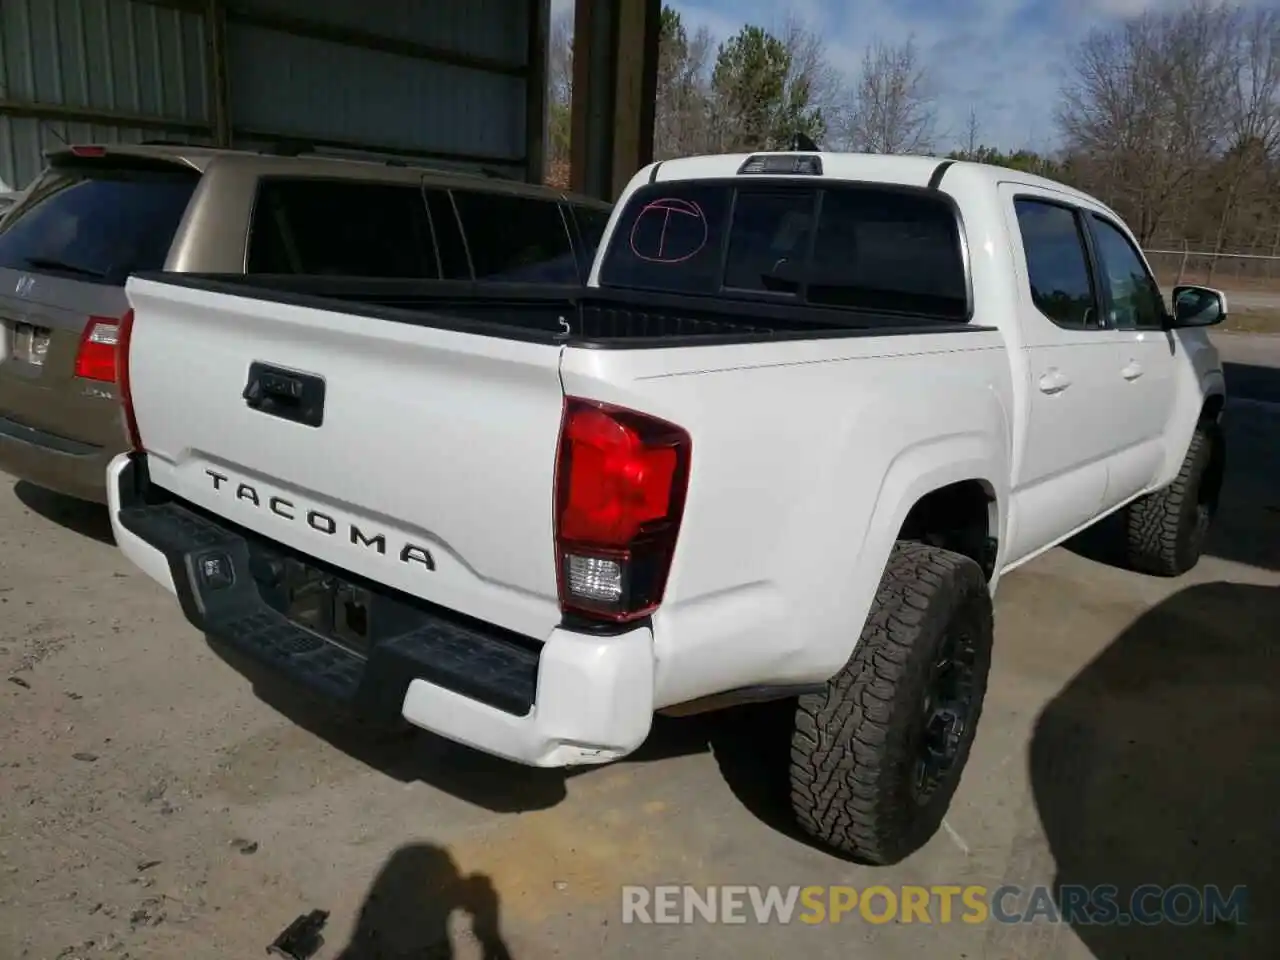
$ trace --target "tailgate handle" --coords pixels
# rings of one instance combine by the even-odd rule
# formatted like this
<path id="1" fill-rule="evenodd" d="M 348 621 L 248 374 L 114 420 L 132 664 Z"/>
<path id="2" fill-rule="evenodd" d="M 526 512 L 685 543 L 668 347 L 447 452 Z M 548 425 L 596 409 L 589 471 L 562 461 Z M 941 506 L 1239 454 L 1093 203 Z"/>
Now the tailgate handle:
<path id="1" fill-rule="evenodd" d="M 250 365 L 247 383 L 241 396 L 250 408 L 262 413 L 308 426 L 319 427 L 323 421 L 325 390 L 325 382 L 322 377 L 284 369 L 255 361 Z"/>

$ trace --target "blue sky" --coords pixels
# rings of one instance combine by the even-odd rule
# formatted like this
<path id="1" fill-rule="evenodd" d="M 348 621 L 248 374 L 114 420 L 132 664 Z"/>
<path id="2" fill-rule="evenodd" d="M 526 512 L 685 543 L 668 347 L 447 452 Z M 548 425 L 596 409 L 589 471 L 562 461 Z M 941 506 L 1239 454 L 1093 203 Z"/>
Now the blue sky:
<path id="1" fill-rule="evenodd" d="M 669 0 L 690 27 L 706 26 L 717 40 L 723 40 L 748 22 L 767 27 L 780 26 L 789 14 L 826 39 L 829 60 L 851 76 L 856 76 L 865 44 L 877 39 L 896 44 L 913 35 L 936 80 L 942 152 L 959 145 L 964 137 L 971 107 L 977 110 L 980 141 L 1009 150 L 1023 145 L 1044 150 L 1054 145 L 1053 113 L 1068 51 L 1092 27 L 1112 23 L 1147 9 L 1165 10 L 1181 7 L 1186 0 L 780 0 Z M 572 8 L 571 0 L 553 0 L 553 9 Z"/>

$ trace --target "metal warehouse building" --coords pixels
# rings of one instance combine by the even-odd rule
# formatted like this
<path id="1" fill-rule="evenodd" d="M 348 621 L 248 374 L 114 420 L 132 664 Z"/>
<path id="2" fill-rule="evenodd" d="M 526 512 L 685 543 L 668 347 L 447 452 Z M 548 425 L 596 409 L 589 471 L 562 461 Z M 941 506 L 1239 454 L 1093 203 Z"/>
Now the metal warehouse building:
<path id="1" fill-rule="evenodd" d="M 541 180 L 544 164 L 546 61 L 550 0 L 0 0 L 0 178 L 11 190 L 25 187 L 43 167 L 43 152 L 66 143 L 168 140 L 259 149 L 299 143 L 324 154 L 392 157 L 441 165 L 484 166 L 522 179 Z M 577 0 L 574 119 L 574 188 L 609 199 L 651 152 L 659 0 Z"/>

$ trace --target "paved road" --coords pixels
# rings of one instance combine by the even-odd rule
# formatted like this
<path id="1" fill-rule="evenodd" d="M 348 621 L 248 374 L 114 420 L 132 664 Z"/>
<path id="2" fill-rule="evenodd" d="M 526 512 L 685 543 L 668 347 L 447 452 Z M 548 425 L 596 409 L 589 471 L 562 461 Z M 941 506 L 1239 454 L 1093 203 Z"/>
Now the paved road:
<path id="1" fill-rule="evenodd" d="M 1217 334 L 1214 338 L 1224 361 L 1229 397 L 1280 404 L 1280 379 L 1275 372 L 1280 366 L 1280 335 Z"/>
<path id="2" fill-rule="evenodd" d="M 1249 884 L 1259 919 L 1280 899 L 1272 853 L 1280 842 L 1273 791 L 1280 778 L 1280 660 L 1276 647 L 1280 597 L 1280 413 L 1265 404 L 1235 404 L 1228 421 L 1232 453 L 1226 506 L 1209 556 L 1189 577 L 1162 582 L 1108 566 L 1105 531 L 1049 554 L 1007 578 L 999 598 L 996 666 L 974 755 L 944 831 L 897 868 L 869 870 L 815 851 L 789 833 L 767 774 L 779 752 L 766 711 L 663 724 L 637 759 L 569 777 L 511 767 L 426 736 L 383 741 L 230 666 L 185 624 L 172 601 L 114 551 L 102 512 L 0 482 L 0 861 L 0 957 L 255 958 L 290 920 L 313 907 L 332 911 L 321 958 L 450 956 L 427 949 L 448 932 L 457 958 L 485 956 L 467 927 L 496 928 L 514 960 L 678 957 L 906 960 L 919 957 L 1047 960 L 1279 956 L 1274 925 L 1168 926 L 964 923 L 919 922 L 875 924 L 854 916 L 837 925 L 624 925 L 620 889 L 625 884 L 1018 884 Z M 383 932 L 383 951 L 342 951 L 362 918 Z M 1272 395 L 1280 369 L 1231 377 L 1257 396 Z M 1260 364 L 1270 347 L 1232 338 L 1231 358 Z"/>
<path id="3" fill-rule="evenodd" d="M 1260 291 L 1238 291 L 1227 290 L 1228 309 L 1242 308 L 1264 310 L 1280 310 L 1280 293 Z"/>

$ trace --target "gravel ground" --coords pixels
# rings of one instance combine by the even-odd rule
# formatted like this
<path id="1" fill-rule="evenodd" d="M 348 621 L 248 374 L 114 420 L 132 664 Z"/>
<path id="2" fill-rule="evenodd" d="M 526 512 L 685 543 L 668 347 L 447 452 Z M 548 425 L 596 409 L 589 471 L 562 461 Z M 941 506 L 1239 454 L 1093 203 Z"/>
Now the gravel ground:
<path id="1" fill-rule="evenodd" d="M 1280 900 L 1273 865 L 1280 830 L 1271 796 L 1280 777 L 1280 662 L 1275 625 L 1280 617 L 1280 348 L 1273 343 L 1223 336 L 1233 393 L 1228 496 L 1210 556 L 1188 577 L 1161 582 L 1109 566 L 1106 530 L 1054 551 L 1008 577 L 999 598 L 996 666 L 975 752 L 944 830 L 906 863 L 887 869 L 860 868 L 813 849 L 788 832 L 767 773 L 776 730 L 766 709 L 661 724 L 638 758 L 568 777 L 509 766 L 425 735 L 380 739 L 219 656 L 184 622 L 174 601 L 117 554 L 103 512 L 0 478 L 0 895 L 0 958 L 255 958 L 295 916 L 315 908 L 330 911 L 320 960 L 397 957 L 638 958 L 666 950 L 679 957 L 952 958 L 1280 957 L 1265 907 Z M 846 922 L 808 926 L 623 925 L 623 884 L 1054 884 L 1249 884 L 1256 922 L 1229 928 Z"/>

